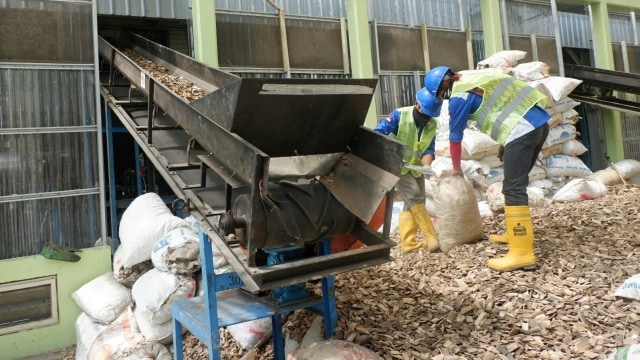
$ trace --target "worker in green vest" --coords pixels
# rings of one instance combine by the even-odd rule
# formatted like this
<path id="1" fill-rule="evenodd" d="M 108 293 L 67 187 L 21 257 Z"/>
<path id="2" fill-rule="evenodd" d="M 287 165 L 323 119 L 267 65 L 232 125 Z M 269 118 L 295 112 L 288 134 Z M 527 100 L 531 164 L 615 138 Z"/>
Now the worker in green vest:
<path id="1" fill-rule="evenodd" d="M 435 135 L 437 127 L 437 119 L 433 119 L 440 115 L 441 104 L 424 88 L 416 93 L 415 105 L 396 109 L 376 125 L 374 131 L 394 137 L 405 144 L 403 158 L 403 164 L 423 166 L 430 166 L 435 157 Z M 439 241 L 430 216 L 426 209 L 425 177 L 422 173 L 402 166 L 401 175 L 396 187 L 404 203 L 403 210 L 399 215 L 399 233 L 402 252 L 410 252 L 426 246 L 431 253 L 439 251 Z M 425 237 L 425 241 L 417 241 L 416 236 L 419 228 Z"/>
<path id="2" fill-rule="evenodd" d="M 489 240 L 496 243 L 507 243 L 509 247 L 508 253 L 504 257 L 489 259 L 488 266 L 496 270 L 507 271 L 521 268 L 526 269 L 534 269 L 536 265 L 533 228 L 528 202 L 527 188 L 529 181 L 528 175 L 535 163 L 549 131 L 548 121 L 551 117 L 544 109 L 547 100 L 546 96 L 524 82 L 505 74 L 455 74 L 449 67 L 439 66 L 429 71 L 424 80 L 425 87 L 436 99 L 449 99 L 450 149 L 453 166 L 453 174 L 462 176 L 461 161 L 463 131 L 469 120 L 474 121 L 477 128 L 489 136 L 500 144 L 504 171 L 503 188 L 502 192 L 505 198 L 505 213 L 506 233 L 499 235 L 490 235 Z"/>

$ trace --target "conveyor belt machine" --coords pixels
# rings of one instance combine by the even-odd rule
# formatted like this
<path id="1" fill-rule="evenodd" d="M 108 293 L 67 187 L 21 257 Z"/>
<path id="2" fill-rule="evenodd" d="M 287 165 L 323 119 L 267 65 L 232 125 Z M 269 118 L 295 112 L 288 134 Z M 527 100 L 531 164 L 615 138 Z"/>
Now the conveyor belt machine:
<path id="1" fill-rule="evenodd" d="M 241 78 L 205 65 L 179 53 L 133 34 L 123 33 L 108 41 L 100 37 L 99 54 L 110 69 L 109 81 L 102 86 L 103 96 L 177 195 L 186 202 L 187 210 L 197 217 L 210 240 L 220 249 L 249 290 L 254 292 L 284 286 L 390 261 L 390 250 L 394 243 L 388 238 L 393 201 L 383 201 L 391 194 L 399 176 L 402 150 L 401 143 L 362 127 L 376 87 L 376 79 L 285 79 Z M 284 264 L 269 265 L 264 262 L 263 254 L 270 249 L 303 246 L 311 250 L 321 240 L 348 233 L 364 243 L 364 247 L 326 255 L 313 254 Z M 206 93 L 201 98 L 188 102 L 125 54 L 122 49 L 129 49 L 191 82 Z M 386 211 L 382 234 L 367 225 L 380 207 Z M 118 91 L 118 76 L 128 81 L 142 97 L 135 100 L 128 85 Z M 176 148 L 183 152 L 184 158 L 175 157 Z M 238 256 L 237 247 L 244 250 L 246 258 Z"/>

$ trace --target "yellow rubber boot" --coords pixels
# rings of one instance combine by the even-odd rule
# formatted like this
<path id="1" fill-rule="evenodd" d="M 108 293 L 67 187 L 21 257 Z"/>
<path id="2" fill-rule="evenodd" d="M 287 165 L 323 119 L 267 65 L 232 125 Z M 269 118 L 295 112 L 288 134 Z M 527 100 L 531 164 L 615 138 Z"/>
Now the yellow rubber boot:
<path id="1" fill-rule="evenodd" d="M 506 232 L 502 234 L 490 234 L 489 237 L 489 241 L 493 243 L 506 244 L 510 243 L 509 242 L 508 233 Z M 514 207 L 505 207 L 505 218 L 509 216 L 508 209 Z"/>
<path id="2" fill-rule="evenodd" d="M 440 251 L 439 241 L 438 236 L 432 223 L 431 218 L 424 204 L 418 204 L 413 206 L 410 210 L 414 217 L 420 229 L 424 235 L 428 250 L 432 253 Z"/>
<path id="3" fill-rule="evenodd" d="M 418 229 L 418 225 L 413 216 L 410 212 L 401 212 L 399 215 L 399 231 L 401 247 L 401 251 L 404 253 L 410 252 L 418 249 L 422 247 L 427 243 L 424 242 L 416 242 L 416 236 Z"/>
<path id="4" fill-rule="evenodd" d="M 509 252 L 503 257 L 490 259 L 487 265 L 491 268 L 502 271 L 509 271 L 522 268 L 528 270 L 536 268 L 536 257 L 534 251 L 534 242 L 533 225 L 528 206 L 511 206 L 505 208 L 506 237 L 509 241 Z"/>
<path id="5" fill-rule="evenodd" d="M 509 244 L 509 240 L 506 233 L 503 234 L 490 234 L 489 237 L 489 241 L 493 243 Z"/>

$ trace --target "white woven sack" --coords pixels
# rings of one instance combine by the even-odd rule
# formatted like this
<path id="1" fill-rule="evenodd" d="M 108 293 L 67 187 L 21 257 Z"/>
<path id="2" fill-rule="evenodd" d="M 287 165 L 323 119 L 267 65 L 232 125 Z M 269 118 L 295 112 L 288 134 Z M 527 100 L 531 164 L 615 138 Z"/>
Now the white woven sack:
<path id="1" fill-rule="evenodd" d="M 561 113 L 554 113 L 547 122 L 550 128 L 553 128 L 560 124 L 564 119 L 563 114 Z"/>
<path id="2" fill-rule="evenodd" d="M 505 199 L 502 193 L 502 187 L 503 183 L 494 183 L 487 189 L 486 194 L 487 202 L 491 210 L 495 212 L 503 212 L 505 204 Z M 545 202 L 544 193 L 540 188 L 529 187 L 525 190 L 527 190 L 528 199 L 528 203 L 530 207 L 534 207 L 544 205 Z"/>
<path id="3" fill-rule="evenodd" d="M 200 269 L 200 260 L 199 237 L 191 228 L 184 227 L 172 230 L 158 240 L 152 250 L 151 259 L 155 268 L 162 271 L 167 271 L 174 274 L 189 275 Z"/>
<path id="4" fill-rule="evenodd" d="M 502 166 L 503 165 L 503 161 L 499 158 L 497 154 L 491 154 L 493 155 L 488 155 L 479 160 L 480 163 L 487 167 L 492 168 L 497 168 Z"/>
<path id="5" fill-rule="evenodd" d="M 539 81 L 532 81 L 527 83 L 535 89 L 539 91 L 546 96 L 546 101 L 547 99 L 545 106 L 546 109 L 553 108 L 555 107 L 555 101 L 551 92 L 546 86 L 545 84 Z"/>
<path id="6" fill-rule="evenodd" d="M 112 272 L 108 272 L 95 278 L 82 286 L 71 294 L 70 296 L 87 315 L 99 322 L 107 325 L 113 322 L 126 308 L 132 304 L 132 299 L 131 290 L 118 282 L 115 278 Z"/>
<path id="7" fill-rule="evenodd" d="M 375 352 L 360 345 L 342 340 L 330 339 L 308 345 L 294 350 L 287 355 L 287 360 L 352 360 L 356 359 L 361 360 L 382 360 L 382 358 Z"/>
<path id="8" fill-rule="evenodd" d="M 596 181 L 608 186 L 612 186 L 617 185 L 622 183 L 622 179 L 618 175 L 616 171 L 611 168 L 606 168 L 608 169 L 603 169 L 596 172 L 588 176 L 589 180 Z"/>
<path id="9" fill-rule="evenodd" d="M 513 76 L 519 79 L 524 81 L 528 81 L 539 80 L 544 78 L 550 76 L 550 66 L 544 62 L 538 61 L 531 61 L 533 62 L 520 63 L 511 69 Z"/>
<path id="10" fill-rule="evenodd" d="M 450 176 L 446 177 L 438 178 L 434 187 L 434 200 L 438 217 L 437 227 L 441 251 L 446 252 L 450 250 L 456 246 L 477 241 L 483 237 L 482 223 L 474 190 L 470 182 L 464 178 L 459 176 Z"/>
<path id="11" fill-rule="evenodd" d="M 623 159 L 623 160 L 616 162 L 616 166 L 620 171 L 625 179 L 628 179 L 632 177 L 640 174 L 640 161 L 633 159 Z"/>
<path id="12" fill-rule="evenodd" d="M 87 353 L 91 345 L 101 331 L 108 326 L 96 321 L 86 314 L 87 313 L 82 312 L 75 321 L 76 343 L 75 360 L 92 360 L 87 358 Z"/>
<path id="13" fill-rule="evenodd" d="M 629 345 L 622 346 L 617 348 L 615 352 L 608 357 L 607 356 L 607 360 L 640 360 L 640 344 L 633 344 Z"/>
<path id="14" fill-rule="evenodd" d="M 154 268 L 141 276 L 134 284 L 132 288 L 133 299 L 136 305 L 136 310 L 141 309 L 149 313 L 151 321 L 156 324 L 161 324 L 171 320 L 172 316 L 171 311 L 171 304 L 174 300 L 188 298 L 194 296 L 196 288 L 195 280 L 191 277 L 175 275 L 167 272 L 164 272 Z"/>
<path id="15" fill-rule="evenodd" d="M 272 321 L 270 317 L 265 318 L 261 318 L 236 324 L 228 326 L 227 329 L 232 337 L 235 339 L 244 350 L 249 350 L 261 345 L 271 338 L 272 334 Z"/>
<path id="16" fill-rule="evenodd" d="M 500 147 L 498 143 L 489 136 L 480 131 L 475 130 L 465 129 L 462 141 L 462 146 L 471 157 L 473 160 L 479 160 L 486 156 L 498 154 Z"/>
<path id="17" fill-rule="evenodd" d="M 634 300 L 640 300 L 640 274 L 636 274 L 624 281 L 623 284 L 618 287 L 614 293 L 614 297 L 621 297 Z"/>
<path id="18" fill-rule="evenodd" d="M 562 153 L 566 155 L 575 156 L 579 156 L 585 153 L 588 149 L 579 141 L 575 139 L 571 139 L 562 143 Z"/>
<path id="19" fill-rule="evenodd" d="M 120 244 L 128 250 L 122 253 L 127 256 L 120 259 L 123 266 L 129 266 L 146 261 L 151 259 L 151 252 L 157 240 L 170 231 L 176 228 L 183 227 L 189 227 L 189 223 L 183 219 L 173 215 L 160 196 L 155 193 L 146 193 L 134 199 L 123 213 L 119 228 Z"/>
<path id="20" fill-rule="evenodd" d="M 547 177 L 547 171 L 542 166 L 534 165 L 534 166 L 528 175 L 529 181 L 530 182 L 543 179 Z"/>
<path id="21" fill-rule="evenodd" d="M 592 172 L 579 158 L 562 154 L 557 154 L 546 158 L 546 168 L 547 176 L 551 177 L 560 176 L 577 177 L 582 178 L 591 175 Z"/>
<path id="22" fill-rule="evenodd" d="M 528 187 L 536 188 L 541 189 L 541 190 L 545 196 L 546 195 L 550 193 L 552 189 L 553 185 L 552 181 L 548 179 L 544 179 L 536 180 L 529 183 Z"/>
<path id="23" fill-rule="evenodd" d="M 517 65 L 518 61 L 524 58 L 528 54 L 524 51 L 516 50 L 504 50 L 496 53 L 490 56 L 483 60 L 478 62 L 477 69 L 492 68 L 496 68 L 513 67 Z"/>
<path id="24" fill-rule="evenodd" d="M 95 339 L 89 348 L 87 355 L 87 359 L 94 360 L 111 360 L 113 355 L 122 350 L 130 349 L 145 343 L 145 337 L 140 331 L 131 307 L 128 307 L 116 320 L 102 330 Z"/>
<path id="25" fill-rule="evenodd" d="M 447 131 L 446 138 L 440 139 L 436 139 L 435 144 L 435 148 L 436 160 L 442 157 L 450 158 L 450 143 Z M 474 159 L 467 151 L 463 146 L 462 149 L 461 160 L 469 160 Z"/>
<path id="26" fill-rule="evenodd" d="M 497 167 L 499 168 L 491 168 L 484 183 L 488 186 L 490 186 L 495 183 L 502 182 L 504 178 L 504 169 L 501 167 Z"/>
<path id="27" fill-rule="evenodd" d="M 640 185 L 640 175 L 636 175 L 632 177 L 631 177 L 626 181 L 630 184 Z"/>
<path id="28" fill-rule="evenodd" d="M 571 202 L 589 200 L 600 198 L 606 196 L 607 192 L 607 186 L 599 182 L 582 179 L 573 179 L 555 193 L 552 198 L 552 202 Z"/>
<path id="29" fill-rule="evenodd" d="M 551 114 L 562 113 L 569 110 L 574 108 L 579 105 L 580 105 L 580 103 L 574 100 L 567 96 L 567 97 L 562 98 L 555 102 L 555 106 L 551 107 L 547 106 L 547 111 Z"/>
<path id="30" fill-rule="evenodd" d="M 546 139 L 543 145 L 543 148 L 549 147 L 553 145 L 561 143 L 575 138 L 577 133 L 576 129 L 574 125 L 564 124 L 560 124 L 550 129 Z"/>
<path id="31" fill-rule="evenodd" d="M 562 118 L 561 124 L 569 124 L 574 125 L 580 120 L 579 113 L 574 109 L 569 109 L 569 110 L 562 112 Z"/>
<path id="32" fill-rule="evenodd" d="M 486 176 L 489 174 L 490 168 L 478 161 L 474 160 L 461 160 L 461 166 L 462 170 L 466 177 L 472 181 L 479 184 L 485 184 Z M 453 169 L 451 158 L 443 157 L 438 157 L 432 162 L 431 167 L 438 178 L 449 172 Z"/>
<path id="33" fill-rule="evenodd" d="M 148 342 L 155 342 L 163 344 L 170 344 L 173 339 L 173 321 L 170 319 L 169 321 L 162 323 L 155 323 L 152 314 L 137 306 L 134 311 L 134 315 L 139 328 L 139 330 Z M 183 330 L 186 331 L 186 330 L 183 326 Z"/>
<path id="34" fill-rule="evenodd" d="M 543 159 L 548 157 L 552 155 L 559 154 L 563 153 L 563 143 L 559 143 L 552 145 L 541 149 L 539 157 Z"/>
<path id="35" fill-rule="evenodd" d="M 554 76 L 550 76 L 539 80 L 537 80 L 530 83 L 533 86 L 538 83 L 542 83 L 548 88 L 552 95 L 554 101 L 557 101 L 568 96 L 573 90 L 584 81 L 567 77 Z"/>

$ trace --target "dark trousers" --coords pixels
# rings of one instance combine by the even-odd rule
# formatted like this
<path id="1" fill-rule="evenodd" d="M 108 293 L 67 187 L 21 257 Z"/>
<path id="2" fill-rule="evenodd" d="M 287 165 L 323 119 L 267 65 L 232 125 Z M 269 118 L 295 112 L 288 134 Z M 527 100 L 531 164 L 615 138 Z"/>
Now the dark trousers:
<path id="1" fill-rule="evenodd" d="M 505 198 L 505 206 L 515 206 L 528 205 L 528 197 L 526 189 L 529 183 L 529 173 L 535 164 L 541 149 L 549 132 L 549 126 L 546 124 L 534 130 L 507 144 L 504 149 L 503 162 L 504 176 L 502 192 Z"/>

